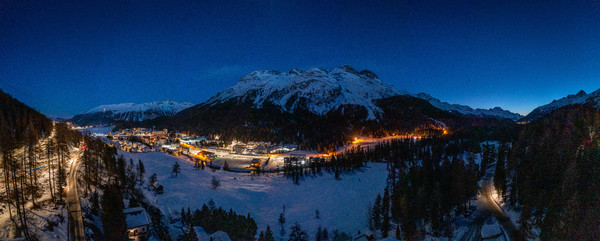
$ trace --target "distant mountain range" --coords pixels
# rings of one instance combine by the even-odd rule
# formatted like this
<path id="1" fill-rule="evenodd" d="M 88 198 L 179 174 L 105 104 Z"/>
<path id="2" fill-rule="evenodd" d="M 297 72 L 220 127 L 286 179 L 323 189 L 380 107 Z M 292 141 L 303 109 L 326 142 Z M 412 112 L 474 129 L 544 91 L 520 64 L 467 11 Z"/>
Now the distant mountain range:
<path id="1" fill-rule="evenodd" d="M 102 105 L 89 110 L 81 114 L 74 116 L 69 120 L 80 125 L 99 125 L 110 124 L 118 122 L 138 122 L 159 117 L 172 116 L 184 109 L 193 106 L 193 104 L 189 102 L 180 103 L 167 100 L 139 104 L 131 103 L 126 103 L 106 105 Z"/>
<path id="2" fill-rule="evenodd" d="M 288 72 L 282 72 L 270 70 L 254 71 L 244 76 L 231 87 L 220 92 L 201 105 L 213 106 L 231 101 L 238 103 L 249 101 L 252 105 L 248 108 L 262 108 L 266 104 L 276 106 L 288 113 L 293 113 L 299 110 L 306 110 L 317 115 L 324 115 L 330 112 L 340 110 L 343 114 L 345 110 L 344 106 L 362 107 L 366 112 L 365 120 L 376 120 L 382 117 L 382 109 L 374 103 L 378 100 L 400 95 L 416 97 L 425 100 L 441 110 L 458 113 L 470 116 L 517 120 L 523 116 L 497 107 L 492 109 L 474 109 L 470 107 L 443 102 L 424 93 L 416 94 L 411 94 L 385 83 L 374 73 L 368 70 L 358 71 L 347 65 L 330 69 L 314 68 L 307 70 L 292 69 Z M 192 106 L 190 102 L 180 103 L 169 101 L 161 101 L 141 104 L 126 103 L 113 105 L 102 105 L 73 117 L 71 121 L 81 125 L 91 125 L 108 124 L 118 122 L 138 122 L 161 117 L 172 116 L 184 109 Z"/>
<path id="3" fill-rule="evenodd" d="M 381 115 L 381 110 L 372 101 L 398 95 L 408 95 L 426 100 L 434 106 L 445 111 L 454 111 L 462 114 L 483 117 L 517 120 L 523 117 L 519 114 L 504 110 L 499 107 L 491 109 L 474 109 L 470 107 L 443 102 L 424 93 L 412 94 L 402 90 L 398 90 L 380 80 L 376 74 L 368 70 L 357 71 L 349 66 L 345 65 L 331 69 L 315 68 L 306 71 L 295 69 L 288 72 L 268 71 L 255 71 L 241 78 L 237 83 L 208 100 L 208 104 L 222 103 L 231 99 L 235 99 L 239 101 L 252 100 L 254 108 L 259 108 L 266 102 L 279 106 L 285 111 L 292 112 L 297 108 L 303 108 L 317 114 L 324 114 L 345 105 L 355 105 L 365 107 L 368 113 L 367 119 L 372 120 Z"/>
<path id="4" fill-rule="evenodd" d="M 596 107 L 596 108 L 600 108 L 600 89 L 588 94 L 582 90 L 576 94 L 567 96 L 557 100 L 553 100 L 551 103 L 538 107 L 531 112 L 526 116 L 519 121 L 529 122 L 537 119 L 545 115 L 550 113 L 555 110 L 565 106 L 577 104 L 583 104 L 588 103 Z"/>
<path id="5" fill-rule="evenodd" d="M 479 108 L 475 109 L 465 105 L 454 104 L 450 104 L 446 102 L 443 102 L 425 93 L 420 93 L 413 96 L 426 100 L 434 106 L 440 109 L 451 112 L 457 112 L 463 114 L 472 116 L 485 117 L 490 117 L 498 119 L 510 119 L 515 121 L 524 117 L 520 114 L 511 112 L 498 107 L 487 109 L 483 109 Z"/>
<path id="6" fill-rule="evenodd" d="M 423 100 L 442 111 L 467 117 L 484 118 L 493 118 L 499 120 L 509 119 L 513 121 L 532 121 L 557 109 L 568 105 L 590 103 L 596 107 L 600 107 L 600 90 L 588 94 L 583 91 L 560 99 L 535 109 L 525 117 L 519 114 L 497 107 L 489 109 L 472 108 L 468 106 L 444 102 L 425 93 L 412 94 L 385 83 L 374 73 L 368 70 L 358 71 L 347 65 L 330 69 L 314 68 L 307 70 L 293 69 L 287 72 L 268 70 L 254 71 L 244 76 L 232 86 L 220 92 L 202 104 L 194 105 L 188 102 L 159 101 L 140 104 L 128 103 L 99 106 L 75 116 L 69 120 L 81 125 L 99 125 L 123 122 L 140 122 L 159 118 L 158 122 L 172 122 L 175 127 L 183 125 L 193 129 L 209 120 L 201 112 L 222 113 L 218 108 L 228 108 L 235 110 L 243 106 L 238 112 L 246 112 L 250 109 L 269 109 L 269 111 L 286 113 L 293 116 L 302 113 L 317 116 L 325 116 L 335 112 L 345 118 L 351 116 L 358 121 L 382 121 L 385 116 L 389 117 L 392 113 L 385 113 L 383 103 L 391 104 L 383 100 L 398 96 L 403 96 L 402 101 L 410 97 Z M 246 116 L 233 113 L 227 114 L 236 118 L 242 118 L 237 120 L 223 119 L 221 121 L 244 124 L 243 121 Z M 176 116 L 175 118 L 164 119 L 164 117 Z M 418 102 L 408 101 L 413 104 Z"/>
<path id="7" fill-rule="evenodd" d="M 349 66 L 345 65 L 329 69 L 315 68 L 307 70 L 293 69 L 287 72 L 261 70 L 247 74 L 231 87 L 220 92 L 205 102 L 184 110 L 172 117 L 160 118 L 144 123 L 145 126 L 164 126 L 168 128 L 191 131 L 204 135 L 216 134 L 224 138 L 273 140 L 291 143 L 302 143 L 311 148 L 316 148 L 323 144 L 329 145 L 336 144 L 340 145 L 351 135 L 385 135 L 397 133 L 441 133 L 445 129 L 459 130 L 473 126 L 495 125 L 506 119 L 514 121 L 523 117 L 497 107 L 489 110 L 471 108 L 467 106 L 447 104 L 426 94 L 410 94 L 385 83 L 374 73 L 368 70 L 358 71 Z"/>

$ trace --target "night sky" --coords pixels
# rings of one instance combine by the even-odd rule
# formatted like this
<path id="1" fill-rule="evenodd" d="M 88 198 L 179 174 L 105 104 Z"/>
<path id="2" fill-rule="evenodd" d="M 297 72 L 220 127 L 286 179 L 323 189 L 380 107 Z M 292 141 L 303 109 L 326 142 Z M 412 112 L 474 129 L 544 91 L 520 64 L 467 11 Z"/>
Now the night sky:
<path id="1" fill-rule="evenodd" d="M 501 107 L 524 115 L 536 107 L 580 90 L 591 92 L 600 88 L 600 4 L 598 0 L 574 1 L 357 1 L 199 1 L 173 0 L 161 2 L 140 0 L 102 1 L 0 1 L 0 88 L 43 113 L 55 116 L 73 115 L 99 105 L 127 102 L 139 103 L 165 99 L 200 103 L 233 84 L 245 74 L 254 70 L 269 69 L 288 71 L 293 68 L 332 67 L 348 64 L 359 70 L 371 69 L 384 81 L 412 93 L 425 92 L 444 101 L 485 108 Z"/>

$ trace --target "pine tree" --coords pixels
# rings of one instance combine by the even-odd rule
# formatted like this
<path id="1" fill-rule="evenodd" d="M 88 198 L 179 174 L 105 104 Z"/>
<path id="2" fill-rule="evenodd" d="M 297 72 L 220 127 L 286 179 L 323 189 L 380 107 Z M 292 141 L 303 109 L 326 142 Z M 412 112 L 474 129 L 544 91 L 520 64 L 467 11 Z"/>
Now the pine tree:
<path id="1" fill-rule="evenodd" d="M 282 230 L 284 230 L 284 225 L 286 221 L 286 219 L 284 214 L 282 211 L 282 214 L 281 212 L 278 220 L 281 226 Z"/>
<path id="2" fill-rule="evenodd" d="M 102 197 L 102 224 L 104 229 L 104 233 L 106 240 L 126 240 L 127 238 L 126 226 L 125 217 L 122 211 L 124 206 L 123 202 L 123 198 L 121 192 L 117 187 L 113 185 L 108 185 L 104 191 L 104 195 Z"/>
<path id="3" fill-rule="evenodd" d="M 213 175 L 211 182 L 212 187 L 213 189 L 217 189 L 220 185 L 220 183 L 219 179 L 218 179 L 214 176 Z"/>
<path id="4" fill-rule="evenodd" d="M 291 232 L 288 241 L 308 241 L 308 236 L 306 231 L 302 229 L 302 227 L 297 222 L 289 228 Z"/>
<path id="5" fill-rule="evenodd" d="M 53 181 L 52 174 L 51 170 L 53 169 L 52 166 L 52 161 L 54 145 L 52 139 L 49 139 L 46 143 L 46 153 L 47 153 L 46 157 L 48 161 L 48 177 L 49 186 L 51 197 L 53 202 L 55 202 L 55 199 L 53 185 Z"/>
<path id="6" fill-rule="evenodd" d="M 196 234 L 195 230 L 191 224 L 190 224 L 187 232 L 186 232 L 184 240 L 187 241 L 198 241 L 197 232 Z"/>
<path id="7" fill-rule="evenodd" d="M 496 165 L 494 177 L 494 186 L 498 192 L 499 196 L 503 197 L 505 193 L 506 185 L 506 181 L 505 160 L 505 146 L 506 145 L 502 144 L 499 149 L 498 158 Z"/>
<path id="8" fill-rule="evenodd" d="M 390 229 L 390 225 L 389 208 L 390 201 L 389 192 L 387 188 L 386 188 L 384 192 L 384 195 L 381 208 L 382 220 L 381 233 L 382 231 L 382 237 L 386 238 Z"/>
<path id="9" fill-rule="evenodd" d="M 315 237 L 315 241 L 322 241 L 322 229 L 320 225 L 319 224 L 317 231 L 317 233 Z"/>
<path id="10" fill-rule="evenodd" d="M 274 241 L 274 236 L 272 231 L 269 225 L 268 224 L 265 232 L 265 241 Z"/>
<path id="11" fill-rule="evenodd" d="M 91 210 L 92 214 L 97 215 L 100 209 L 99 200 L 99 196 L 97 192 L 98 191 L 94 191 L 91 196 L 91 201 L 92 205 L 91 206 Z"/>
<path id="12" fill-rule="evenodd" d="M 127 181 L 125 167 L 126 166 L 124 157 L 121 154 L 117 160 L 117 170 L 118 178 L 120 182 L 121 187 L 123 187 L 127 185 Z"/>
<path id="13" fill-rule="evenodd" d="M 157 182 L 157 175 L 158 174 L 154 173 L 149 177 L 148 185 L 152 187 L 153 184 Z"/>
<path id="14" fill-rule="evenodd" d="M 138 160 L 137 172 L 138 176 L 138 180 L 143 187 L 143 185 L 144 179 L 143 179 L 145 172 L 145 168 L 143 163 L 141 159 Z"/>
<path id="15" fill-rule="evenodd" d="M 180 174 L 180 164 L 179 166 L 178 162 L 175 162 L 172 168 L 172 173 L 174 173 L 177 177 L 179 172 Z"/>
<path id="16" fill-rule="evenodd" d="M 380 194 L 378 194 L 374 205 L 372 210 L 372 214 L 373 226 L 376 228 L 380 228 L 381 226 L 381 217 L 382 203 L 382 199 Z"/>

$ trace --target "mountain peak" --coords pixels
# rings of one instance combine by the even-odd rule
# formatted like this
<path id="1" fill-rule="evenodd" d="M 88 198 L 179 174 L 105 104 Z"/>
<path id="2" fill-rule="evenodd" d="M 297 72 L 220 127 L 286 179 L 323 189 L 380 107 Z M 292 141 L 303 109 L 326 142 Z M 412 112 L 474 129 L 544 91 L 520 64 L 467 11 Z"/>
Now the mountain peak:
<path id="1" fill-rule="evenodd" d="M 373 72 L 366 70 L 359 72 L 347 64 L 330 69 L 314 68 L 306 70 L 293 69 L 287 72 L 282 72 L 271 70 L 265 70 L 255 71 L 243 77 L 233 86 L 219 93 L 207 102 L 211 105 L 233 99 L 240 101 L 251 101 L 255 108 L 259 108 L 265 103 L 270 103 L 280 107 L 285 111 L 291 112 L 297 109 L 305 109 L 314 113 L 323 114 L 346 105 L 353 105 L 364 106 L 367 110 L 369 119 L 374 119 L 379 112 L 379 108 L 372 102 L 374 100 L 407 93 L 396 89 L 380 80 Z"/>

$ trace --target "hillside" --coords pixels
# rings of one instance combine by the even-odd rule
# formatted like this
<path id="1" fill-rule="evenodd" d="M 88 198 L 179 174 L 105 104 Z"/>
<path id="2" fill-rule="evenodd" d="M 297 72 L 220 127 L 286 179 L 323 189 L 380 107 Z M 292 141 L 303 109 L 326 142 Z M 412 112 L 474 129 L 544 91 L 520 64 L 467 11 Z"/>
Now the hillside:
<path id="1" fill-rule="evenodd" d="M 42 114 L 14 98 L 0 89 L 0 137 L 2 149 L 6 148 L 10 149 L 29 141 L 35 141 L 51 132 L 52 126 L 52 121 Z"/>
<path id="2" fill-rule="evenodd" d="M 600 170 L 598 166 L 600 162 L 600 139 L 597 132 L 600 128 L 600 110 L 590 103 L 565 106 L 539 118 L 525 126 L 514 143 L 514 147 L 508 162 L 509 171 L 515 171 L 515 183 L 511 184 L 513 204 L 517 203 L 522 206 L 523 212 L 521 218 L 530 221 L 530 225 L 536 225 L 541 228 L 541 240 L 592 240 L 597 239 L 599 230 L 596 220 L 600 219 L 600 205 L 599 201 L 600 182 L 590 180 L 600 176 Z"/>

